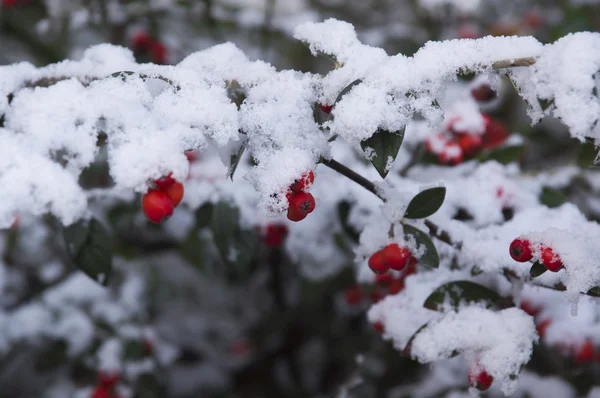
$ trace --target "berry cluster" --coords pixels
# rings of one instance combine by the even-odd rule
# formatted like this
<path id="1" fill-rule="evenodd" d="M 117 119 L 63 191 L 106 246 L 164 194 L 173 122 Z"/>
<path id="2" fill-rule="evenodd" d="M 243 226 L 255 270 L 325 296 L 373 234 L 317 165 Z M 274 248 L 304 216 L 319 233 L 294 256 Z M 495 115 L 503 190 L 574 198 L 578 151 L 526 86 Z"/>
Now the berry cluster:
<path id="1" fill-rule="evenodd" d="M 557 272 L 564 267 L 562 260 L 558 254 L 553 249 L 547 245 L 541 243 L 539 250 L 539 255 L 535 256 L 531 242 L 527 239 L 519 237 L 513 240 L 509 249 L 510 254 L 513 259 L 518 262 L 533 262 L 537 260 L 545 266 L 550 272 Z"/>
<path id="2" fill-rule="evenodd" d="M 265 226 L 257 228 L 263 242 L 267 247 L 271 248 L 275 248 L 280 247 L 283 243 L 288 234 L 288 227 L 283 224 L 269 224 Z"/>
<path id="3" fill-rule="evenodd" d="M 134 51 L 137 55 L 149 55 L 154 63 L 163 65 L 167 63 L 167 48 L 158 40 L 150 36 L 148 33 L 141 31 L 136 34 L 133 38 L 132 47 Z"/>
<path id="4" fill-rule="evenodd" d="M 182 199 L 184 194 L 184 186 L 171 177 L 171 173 L 169 175 L 154 181 L 155 188 L 150 189 L 144 196 L 142 200 L 142 206 L 144 213 L 149 220 L 154 223 L 160 223 L 168 218 L 173 214 L 174 208 L 178 206 Z"/>
<path id="5" fill-rule="evenodd" d="M 287 217 L 289 220 L 297 222 L 302 220 L 315 209 L 315 200 L 312 194 L 308 192 L 314 181 L 314 173 L 310 170 L 306 172 L 290 186 L 286 196 L 289 204 L 287 213 Z"/>
<path id="6" fill-rule="evenodd" d="M 425 143 L 426 151 L 438 157 L 439 164 L 450 165 L 455 165 L 459 164 L 467 157 L 471 157 L 475 156 L 482 150 L 491 150 L 502 144 L 508 136 L 508 132 L 502 123 L 489 117 L 488 115 L 482 114 L 485 128 L 483 133 L 462 130 L 457 127 L 457 123 L 462 119 L 460 117 L 453 119 L 448 123 L 445 131 L 436 133 L 428 138 Z"/>
<path id="7" fill-rule="evenodd" d="M 91 398 L 121 398 L 118 394 L 114 392 L 115 387 L 118 383 L 120 379 L 119 373 L 107 374 L 100 372 L 98 379 L 98 384 L 92 393 Z"/>
<path id="8" fill-rule="evenodd" d="M 386 246 L 372 255 L 368 260 L 368 264 L 372 271 L 377 274 L 384 274 L 390 270 L 401 271 L 408 265 L 415 265 L 418 261 L 406 247 L 400 247 L 397 243 L 393 243 Z"/>

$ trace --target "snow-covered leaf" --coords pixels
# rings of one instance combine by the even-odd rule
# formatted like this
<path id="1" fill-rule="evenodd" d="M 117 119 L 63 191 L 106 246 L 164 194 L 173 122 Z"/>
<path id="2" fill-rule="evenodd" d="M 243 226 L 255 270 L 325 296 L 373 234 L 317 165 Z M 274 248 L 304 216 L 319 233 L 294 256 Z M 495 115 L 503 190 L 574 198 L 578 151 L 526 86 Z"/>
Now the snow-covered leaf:
<path id="1" fill-rule="evenodd" d="M 454 281 L 443 285 L 437 288 L 426 300 L 423 305 L 424 307 L 432 310 L 441 311 L 448 305 L 456 309 L 462 304 L 467 303 L 471 303 L 484 302 L 489 308 L 497 303 L 500 297 L 496 292 L 482 285 L 469 281 Z"/>
<path id="2" fill-rule="evenodd" d="M 427 266 L 437 268 L 439 265 L 440 259 L 436 248 L 430 237 L 424 232 L 410 225 L 404 224 L 404 233 L 416 241 L 417 247 L 423 245 L 425 248 L 425 252 L 420 258 L 419 256 L 419 261 Z"/>
<path id="3" fill-rule="evenodd" d="M 369 154 L 371 162 L 383 179 L 386 177 L 394 160 L 395 160 L 402 143 L 404 136 L 404 130 L 393 132 L 380 129 L 373 134 L 373 136 L 361 142 L 361 147 L 366 152 L 371 151 L 373 152 Z"/>

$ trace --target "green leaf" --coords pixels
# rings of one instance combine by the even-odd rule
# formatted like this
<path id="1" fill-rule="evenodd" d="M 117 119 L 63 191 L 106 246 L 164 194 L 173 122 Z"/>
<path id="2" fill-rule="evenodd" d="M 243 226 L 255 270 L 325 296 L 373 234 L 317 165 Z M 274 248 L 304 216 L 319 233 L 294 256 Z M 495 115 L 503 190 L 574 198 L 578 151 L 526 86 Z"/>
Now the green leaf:
<path id="1" fill-rule="evenodd" d="M 541 275 L 545 272 L 547 271 L 547 269 L 544 265 L 537 261 L 531 266 L 530 270 L 530 274 L 531 278 L 535 278 Z"/>
<path id="2" fill-rule="evenodd" d="M 600 297 L 600 287 L 594 287 L 589 290 L 588 289 L 587 295 L 593 296 L 596 297 Z"/>
<path id="3" fill-rule="evenodd" d="M 594 144 L 590 142 L 585 142 L 580 145 L 579 153 L 578 154 L 577 163 L 580 167 L 585 168 L 592 167 L 596 158 L 598 151 Z"/>
<path id="4" fill-rule="evenodd" d="M 342 227 L 345 232 L 353 241 L 357 243 L 359 239 L 359 234 L 353 226 L 348 223 L 348 218 L 351 208 L 351 203 L 345 200 L 339 202 L 337 208 L 338 214 Z"/>
<path id="5" fill-rule="evenodd" d="M 356 86 L 361 83 L 362 83 L 362 79 L 357 79 L 345 87 L 338 95 L 334 103 L 334 105 L 340 101 L 341 101 L 343 97 L 347 94 Z"/>
<path id="6" fill-rule="evenodd" d="M 126 340 L 123 345 L 123 351 L 124 359 L 131 361 L 139 360 L 147 356 L 147 352 L 145 346 L 142 341 L 138 340 Z"/>
<path id="7" fill-rule="evenodd" d="M 458 309 L 459 305 L 465 302 L 469 303 L 484 302 L 490 307 L 498 303 L 500 296 L 494 291 L 486 287 L 470 281 L 453 281 L 445 284 L 437 288 L 426 300 L 423 306 L 431 310 L 439 311 L 443 310 L 444 305 L 450 304 L 454 309 Z"/>
<path id="8" fill-rule="evenodd" d="M 241 159 L 246 148 L 247 141 L 245 139 L 241 144 L 239 148 L 231 154 L 230 160 L 230 164 L 228 169 L 227 176 L 232 180 L 233 180 L 233 176 L 238 166 Z"/>
<path id="9" fill-rule="evenodd" d="M 428 234 L 410 225 L 404 224 L 404 231 L 405 235 L 411 237 L 415 240 L 418 247 L 425 246 L 425 252 L 419 259 L 420 262 L 430 267 L 437 268 L 439 265 L 440 259 L 436 248 Z"/>
<path id="10" fill-rule="evenodd" d="M 427 189 L 417 194 L 411 201 L 408 206 L 404 216 L 405 218 L 414 219 L 418 219 L 425 218 L 434 214 L 442 205 L 444 201 L 446 193 L 446 187 L 434 187 L 436 188 Z"/>
<path id="11" fill-rule="evenodd" d="M 497 149 L 492 152 L 487 156 L 487 160 L 495 160 L 500 163 L 505 165 L 513 162 L 517 161 L 523 152 L 524 148 L 523 146 L 507 146 L 509 147 L 504 147 Z"/>
<path id="12" fill-rule="evenodd" d="M 427 323 L 423 325 L 412 335 L 402 353 L 403 356 L 412 357 L 412 345 L 414 340 L 420 332 L 422 332 L 428 325 L 428 323 Z"/>
<path id="13" fill-rule="evenodd" d="M 258 236 L 254 230 L 242 230 L 240 227 L 240 212 L 238 208 L 227 202 L 223 201 L 214 205 L 211 227 L 215 243 L 223 261 L 230 265 L 235 266 L 235 270 L 240 274 L 244 272 L 257 251 L 259 243 Z"/>
<path id="14" fill-rule="evenodd" d="M 361 147 L 365 152 L 369 147 L 373 152 L 372 157 L 370 160 L 373 165 L 382 177 L 385 178 L 393 161 L 394 161 L 402 144 L 404 136 L 404 130 L 394 132 L 390 132 L 385 130 L 379 129 L 369 138 L 361 142 Z"/>
<path id="15" fill-rule="evenodd" d="M 567 201 L 567 197 L 560 191 L 549 187 L 544 187 L 541 192 L 539 200 L 543 204 L 550 208 L 559 207 Z"/>
<path id="16" fill-rule="evenodd" d="M 541 108 L 544 112 L 549 108 L 554 105 L 554 100 L 550 100 L 538 98 L 538 102 Z"/>
<path id="17" fill-rule="evenodd" d="M 195 213 L 196 223 L 196 228 L 202 228 L 210 226 L 212 221 L 214 208 L 214 204 L 207 202 L 197 209 Z"/>
<path id="18" fill-rule="evenodd" d="M 68 227 L 63 227 L 63 235 L 69 257 L 78 268 L 92 279 L 105 286 L 107 285 L 112 271 L 112 243 L 111 236 L 102 224 L 95 219 L 89 220 L 81 220 Z"/>

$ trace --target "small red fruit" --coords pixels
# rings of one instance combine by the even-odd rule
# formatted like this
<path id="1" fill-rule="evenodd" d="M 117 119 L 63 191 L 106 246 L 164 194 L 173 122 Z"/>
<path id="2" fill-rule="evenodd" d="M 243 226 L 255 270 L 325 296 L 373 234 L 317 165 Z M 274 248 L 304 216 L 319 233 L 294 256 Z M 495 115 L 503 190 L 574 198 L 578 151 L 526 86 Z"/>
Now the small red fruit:
<path id="1" fill-rule="evenodd" d="M 119 382 L 120 378 L 120 374 L 119 372 L 109 373 L 100 372 L 98 375 L 98 384 L 103 387 L 110 389 L 112 388 Z"/>
<path id="2" fill-rule="evenodd" d="M 383 299 L 385 295 L 380 291 L 377 289 L 373 289 L 370 294 L 370 298 L 372 303 L 377 303 Z"/>
<path id="3" fill-rule="evenodd" d="M 465 155 L 469 156 L 473 156 L 479 151 L 482 146 L 482 140 L 481 135 L 473 134 L 461 134 L 458 139 L 458 144 L 462 150 Z"/>
<path id="4" fill-rule="evenodd" d="M 489 389 L 493 382 L 493 377 L 484 370 L 480 372 L 470 371 L 468 377 L 469 385 L 476 388 L 481 391 L 485 391 Z"/>
<path id="5" fill-rule="evenodd" d="M 393 276 L 388 272 L 385 273 L 376 275 L 376 279 L 375 282 L 377 285 L 386 287 L 391 285 L 394 280 Z"/>
<path id="6" fill-rule="evenodd" d="M 184 153 L 189 162 L 191 163 L 197 160 L 198 158 L 198 153 L 195 151 L 187 151 Z"/>
<path id="7" fill-rule="evenodd" d="M 575 357 L 576 362 L 580 364 L 584 364 L 593 362 L 595 355 L 595 349 L 593 344 L 590 339 L 586 339 L 582 346 L 577 350 Z"/>
<path id="8" fill-rule="evenodd" d="M 314 182 L 315 177 L 313 171 L 309 170 L 302 175 L 300 179 L 296 179 L 294 183 L 290 186 L 290 190 L 294 193 L 306 192 Z"/>
<path id="9" fill-rule="evenodd" d="M 491 118 L 487 115 L 483 115 L 486 128 L 482 138 L 483 138 L 483 146 L 488 149 L 492 149 L 502 144 L 508 137 L 509 133 L 505 126 L 500 122 Z"/>
<path id="10" fill-rule="evenodd" d="M 513 240 L 509 248 L 509 252 L 514 261 L 521 262 L 526 262 L 532 259 L 533 257 L 530 240 L 518 238 Z"/>
<path id="11" fill-rule="evenodd" d="M 287 216 L 289 220 L 294 221 L 300 221 L 306 217 L 310 213 L 314 210 L 315 206 L 315 202 L 314 197 L 309 193 L 301 192 L 290 196 L 290 201 Z"/>
<path id="12" fill-rule="evenodd" d="M 156 64 L 158 64 L 162 65 L 167 63 L 167 49 L 161 42 L 154 40 L 151 45 L 150 50 L 153 59 Z"/>
<path id="13" fill-rule="evenodd" d="M 154 223 L 159 223 L 170 217 L 172 215 L 174 207 L 168 195 L 164 192 L 156 190 L 151 190 L 143 196 L 142 207 L 147 218 Z"/>
<path id="14" fill-rule="evenodd" d="M 434 154 L 438 155 L 442 153 L 444 149 L 449 142 L 448 137 L 442 133 L 437 133 L 428 137 L 425 142 L 425 147 L 428 152 Z"/>
<path id="15" fill-rule="evenodd" d="M 320 109 L 325 113 L 328 114 L 330 114 L 332 110 L 333 106 L 334 105 L 327 105 L 319 104 Z"/>
<path id="16" fill-rule="evenodd" d="M 275 248 L 281 246 L 288 234 L 288 226 L 281 224 L 270 224 L 266 226 L 264 233 L 263 241 L 266 246 L 270 248 Z"/>
<path id="17" fill-rule="evenodd" d="M 385 328 L 382 322 L 377 321 L 372 324 L 373 327 L 378 333 L 383 334 L 385 330 Z"/>
<path id="18" fill-rule="evenodd" d="M 472 89 L 471 92 L 472 97 L 477 101 L 482 102 L 486 102 L 491 100 L 495 98 L 497 94 L 495 90 L 493 90 L 489 84 L 486 83 Z"/>
<path id="19" fill-rule="evenodd" d="M 347 304 L 353 306 L 360 304 L 363 298 L 363 293 L 361 287 L 357 285 L 349 288 L 344 292 L 344 297 Z"/>
<path id="20" fill-rule="evenodd" d="M 149 50 L 153 42 L 153 39 L 145 32 L 141 31 L 137 33 L 136 33 L 134 37 L 133 38 L 133 46 L 134 50 L 139 51 L 145 51 Z"/>
<path id="21" fill-rule="evenodd" d="M 173 207 L 177 207 L 178 205 L 181 201 L 184 195 L 184 188 L 182 184 L 178 182 L 174 182 L 172 185 L 167 188 L 163 190 L 167 195 L 171 201 L 173 205 Z"/>
<path id="22" fill-rule="evenodd" d="M 387 272 L 389 268 L 388 264 L 384 255 L 384 251 L 380 250 L 375 253 L 369 258 L 368 263 L 369 266 L 372 271 L 377 274 L 383 274 Z"/>
<path id="23" fill-rule="evenodd" d="M 154 183 L 157 189 L 161 190 L 165 190 L 173 185 L 176 181 L 172 176 L 172 173 L 167 174 L 169 175 L 160 178 L 154 181 Z"/>
<path id="24" fill-rule="evenodd" d="M 92 393 L 91 398 L 113 398 L 113 394 L 107 388 L 100 386 L 95 389 Z"/>
<path id="25" fill-rule="evenodd" d="M 541 251 L 541 261 L 546 268 L 552 272 L 557 272 L 564 267 L 561 259 L 559 255 L 553 251 L 553 249 L 549 247 L 543 247 Z"/>
<path id="26" fill-rule="evenodd" d="M 398 279 L 393 281 L 391 285 L 389 286 L 388 291 L 390 295 L 394 295 L 399 293 L 403 290 L 405 286 L 404 279 Z"/>
<path id="27" fill-rule="evenodd" d="M 402 270 L 410 263 L 412 255 L 408 249 L 399 247 L 397 244 L 393 243 L 394 244 L 387 245 L 383 250 L 383 255 L 390 269 L 396 270 L 398 271 Z"/>
<path id="28" fill-rule="evenodd" d="M 464 157 L 462 148 L 458 144 L 454 142 L 450 142 L 446 144 L 444 149 L 439 156 L 439 163 L 446 165 L 455 165 L 459 164 L 463 161 L 463 157 Z"/>
<path id="29" fill-rule="evenodd" d="M 527 26 L 532 28 L 536 28 L 540 26 L 543 22 L 541 17 L 539 13 L 533 10 L 527 11 L 523 19 L 523 24 Z"/>
<path id="30" fill-rule="evenodd" d="M 551 319 L 547 319 L 542 321 L 536 325 L 536 329 L 541 340 L 544 337 L 548 327 L 551 325 Z"/>
<path id="31" fill-rule="evenodd" d="M 523 300 L 521 303 L 520 308 L 529 315 L 533 317 L 537 316 L 541 310 L 541 308 L 537 306 L 526 300 Z"/>
<path id="32" fill-rule="evenodd" d="M 459 28 L 457 33 L 457 37 L 461 39 L 476 39 L 478 36 L 477 32 L 473 27 L 465 25 L 464 25 Z"/>

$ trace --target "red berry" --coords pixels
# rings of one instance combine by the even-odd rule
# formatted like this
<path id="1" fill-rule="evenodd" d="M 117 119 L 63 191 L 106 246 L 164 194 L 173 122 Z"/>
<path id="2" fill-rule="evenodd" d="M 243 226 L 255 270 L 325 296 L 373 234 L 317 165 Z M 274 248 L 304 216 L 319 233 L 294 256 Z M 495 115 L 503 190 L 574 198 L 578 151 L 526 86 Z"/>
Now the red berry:
<path id="1" fill-rule="evenodd" d="M 462 150 L 464 154 L 468 156 L 472 156 L 476 154 L 482 146 L 482 140 L 481 135 L 473 134 L 461 134 L 458 139 L 458 144 Z"/>
<path id="2" fill-rule="evenodd" d="M 393 276 L 388 272 L 376 275 L 376 279 L 375 282 L 377 285 L 386 287 L 390 285 L 391 285 L 394 280 Z"/>
<path id="3" fill-rule="evenodd" d="M 486 115 L 483 115 L 486 127 L 483 137 L 483 146 L 488 149 L 492 149 L 500 145 L 507 139 L 509 134 L 507 129 L 502 123 L 498 121 L 493 119 Z"/>
<path id="4" fill-rule="evenodd" d="M 476 388 L 481 391 L 485 391 L 489 389 L 493 382 L 493 377 L 484 370 L 479 372 L 477 371 L 470 371 L 468 375 L 469 385 Z"/>
<path id="5" fill-rule="evenodd" d="M 530 302 L 524 299 L 521 303 L 520 308 L 525 312 L 531 316 L 535 317 L 541 310 L 541 308 L 536 306 Z"/>
<path id="6" fill-rule="evenodd" d="M 107 388 L 100 386 L 95 389 L 92 393 L 91 398 L 112 398 L 112 396 L 111 392 Z"/>
<path id="7" fill-rule="evenodd" d="M 373 289 L 370 294 L 370 298 L 372 303 L 376 303 L 380 301 L 384 298 L 384 294 L 378 290 L 377 289 Z"/>
<path id="8" fill-rule="evenodd" d="M 137 33 L 136 33 L 134 37 L 133 38 L 133 46 L 134 50 L 139 51 L 145 51 L 149 50 L 152 44 L 153 40 L 146 32 L 141 31 Z"/>
<path id="9" fill-rule="evenodd" d="M 515 261 L 520 262 L 526 262 L 532 259 L 533 257 L 530 240 L 518 238 L 513 240 L 509 248 L 509 252 L 511 256 Z"/>
<path id="10" fill-rule="evenodd" d="M 330 114 L 332 110 L 333 106 L 334 105 L 327 105 L 319 104 L 320 109 L 325 113 L 328 114 Z"/>
<path id="11" fill-rule="evenodd" d="M 559 255 L 553 251 L 553 249 L 549 247 L 543 247 L 541 253 L 541 261 L 548 270 L 552 272 L 557 272 L 564 267 L 561 259 Z"/>
<path id="12" fill-rule="evenodd" d="M 461 147 L 457 143 L 453 142 L 448 142 L 444 149 L 439 156 L 439 163 L 446 165 L 455 165 L 460 164 L 463 160 L 463 151 Z"/>
<path id="13" fill-rule="evenodd" d="M 373 254 L 368 260 L 368 264 L 372 271 L 377 274 L 383 274 L 387 272 L 389 268 L 386 258 L 382 249 Z"/>
<path id="14" fill-rule="evenodd" d="M 154 223 L 159 223 L 171 216 L 173 212 L 173 205 L 168 195 L 164 192 L 156 190 L 151 190 L 143 196 L 142 207 L 147 218 Z"/>
<path id="15" fill-rule="evenodd" d="M 266 246 L 270 248 L 275 248 L 281 246 L 288 234 L 288 226 L 281 224 L 271 224 L 266 226 L 263 238 L 263 241 Z"/>
<path id="16" fill-rule="evenodd" d="M 383 323 L 377 321 L 372 324 L 373 327 L 378 333 L 383 334 L 385 330 Z"/>
<path id="17" fill-rule="evenodd" d="M 441 154 L 449 141 L 447 136 L 442 133 L 437 133 L 426 138 L 425 147 L 428 152 L 437 155 Z"/>
<path id="18" fill-rule="evenodd" d="M 157 189 L 161 190 L 165 190 L 173 185 L 176 181 L 172 176 L 172 173 L 167 174 L 169 175 L 160 178 L 154 181 L 154 183 Z"/>
<path id="19" fill-rule="evenodd" d="M 496 97 L 496 91 L 492 89 L 489 84 L 486 83 L 472 89 L 471 92 L 472 97 L 477 101 L 482 102 L 486 102 L 491 100 Z"/>
<path id="20" fill-rule="evenodd" d="M 156 64 L 158 64 L 162 65 L 167 63 L 167 48 L 160 42 L 155 40 L 151 45 L 150 50 L 153 59 Z"/>
<path id="21" fill-rule="evenodd" d="M 584 343 L 577 351 L 575 357 L 576 362 L 580 364 L 590 363 L 594 360 L 595 354 L 595 349 L 593 344 L 590 339 L 586 339 Z"/>
<path id="22" fill-rule="evenodd" d="M 363 297 L 363 293 L 361 287 L 359 286 L 354 286 L 349 288 L 344 292 L 344 296 L 345 300 L 348 305 L 355 306 L 361 303 Z"/>
<path id="23" fill-rule="evenodd" d="M 404 279 L 397 279 L 392 282 L 388 289 L 389 294 L 394 295 L 399 293 L 403 290 L 405 286 Z"/>
<path id="24" fill-rule="evenodd" d="M 99 381 L 98 382 L 100 386 L 105 387 L 109 389 L 113 388 L 119 381 L 120 380 L 120 376 L 119 372 L 109 373 L 100 372 L 98 376 Z"/>
<path id="25" fill-rule="evenodd" d="M 526 13 L 523 19 L 523 24 L 527 26 L 532 28 L 536 28 L 542 24 L 542 19 L 539 13 L 535 11 L 532 10 L 527 12 Z"/>
<path id="26" fill-rule="evenodd" d="M 182 184 L 178 182 L 174 182 L 171 186 L 163 190 L 167 195 L 171 201 L 173 205 L 173 207 L 177 207 L 178 205 L 181 201 L 184 195 L 184 188 Z"/>
<path id="27" fill-rule="evenodd" d="M 148 339 L 144 339 L 142 343 L 144 348 L 144 351 L 146 355 L 150 355 L 152 354 L 154 350 L 154 346 L 152 342 Z"/>
<path id="28" fill-rule="evenodd" d="M 298 193 L 307 191 L 314 182 L 315 177 L 313 171 L 309 170 L 302 175 L 300 179 L 295 180 L 295 181 L 290 187 L 291 193 Z"/>
<path id="29" fill-rule="evenodd" d="M 187 151 L 184 153 L 189 162 L 191 163 L 197 160 L 198 158 L 198 153 L 195 151 Z"/>
<path id="30" fill-rule="evenodd" d="M 314 197 L 309 193 L 301 192 L 290 196 L 291 198 L 288 209 L 287 217 L 292 221 L 299 221 L 303 219 L 310 213 L 314 210 L 315 206 L 315 202 Z"/>
<path id="31" fill-rule="evenodd" d="M 409 263 L 411 261 L 412 255 L 408 249 L 399 247 L 397 244 L 393 243 L 394 244 L 387 245 L 383 250 L 383 255 L 390 269 L 399 271 L 404 269 Z"/>
<path id="32" fill-rule="evenodd" d="M 459 28 L 459 29 L 457 33 L 457 37 L 461 39 L 475 39 L 478 37 L 477 32 L 473 27 L 465 25 L 464 25 Z"/>
<path id="33" fill-rule="evenodd" d="M 551 324 L 551 319 L 547 319 L 542 321 L 536 325 L 536 329 L 540 338 L 542 339 L 545 335 L 547 329 Z"/>

